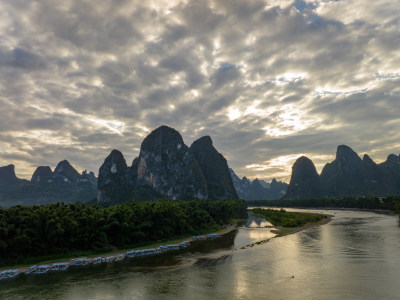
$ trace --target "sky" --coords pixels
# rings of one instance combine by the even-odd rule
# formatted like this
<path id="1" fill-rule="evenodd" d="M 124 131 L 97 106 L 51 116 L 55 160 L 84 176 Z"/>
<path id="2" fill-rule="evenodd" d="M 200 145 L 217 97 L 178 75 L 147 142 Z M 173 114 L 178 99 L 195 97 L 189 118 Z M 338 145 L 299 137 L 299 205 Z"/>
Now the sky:
<path id="1" fill-rule="evenodd" d="M 377 163 L 384 161 L 389 153 L 400 154 L 400 0 L 328 0 L 318 1 L 204 0 L 194 1 L 62 0 L 0 0 L 0 166 L 15 164 L 17 177 L 29 179 L 37 165 L 48 165 L 54 168 L 59 161 L 66 159 L 79 171 L 86 169 L 96 173 L 106 157 L 114 147 L 123 153 L 129 166 L 138 153 L 143 138 L 158 126 L 167 125 L 179 131 L 187 145 L 204 135 L 210 135 L 216 148 L 227 158 L 229 166 L 240 176 L 270 180 L 275 178 L 289 182 L 292 163 L 303 154 L 312 159 L 319 172 L 324 164 L 333 160 L 338 145 L 345 144 L 353 148 L 360 156 L 367 152 Z"/>

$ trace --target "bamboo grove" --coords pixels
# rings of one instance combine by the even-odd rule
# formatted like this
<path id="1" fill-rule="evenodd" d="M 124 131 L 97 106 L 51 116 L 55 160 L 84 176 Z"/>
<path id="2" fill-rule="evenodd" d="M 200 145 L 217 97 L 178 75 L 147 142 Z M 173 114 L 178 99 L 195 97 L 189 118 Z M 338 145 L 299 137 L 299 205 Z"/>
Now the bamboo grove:
<path id="1" fill-rule="evenodd" d="M 219 228 L 223 224 L 229 223 L 232 218 L 247 218 L 247 203 L 242 200 L 210 201 L 179 201 L 161 200 L 156 202 L 131 202 L 106 208 L 81 204 L 66 204 L 60 203 L 47 205 L 26 207 L 18 206 L 7 209 L 0 209 L 0 266 L 21 263 L 26 263 L 28 258 L 37 257 L 50 257 L 58 254 L 63 255 L 73 252 L 84 250 L 99 250 L 109 247 L 118 248 L 164 240 L 187 235 L 206 233 Z"/>

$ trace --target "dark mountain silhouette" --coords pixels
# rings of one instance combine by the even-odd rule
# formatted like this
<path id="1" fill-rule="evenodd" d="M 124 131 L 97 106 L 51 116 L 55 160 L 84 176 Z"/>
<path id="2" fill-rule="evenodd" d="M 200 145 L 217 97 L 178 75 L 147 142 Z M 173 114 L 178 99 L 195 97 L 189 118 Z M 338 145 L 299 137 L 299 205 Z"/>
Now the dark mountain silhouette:
<path id="1" fill-rule="evenodd" d="M 21 180 L 16 177 L 15 170 L 15 166 L 11 164 L 10 165 L 2 167 L 0 167 L 0 186 L 7 185 L 13 185 L 19 183 Z"/>
<path id="2" fill-rule="evenodd" d="M 210 136 L 205 136 L 193 142 L 190 149 L 198 163 L 207 183 L 208 195 L 208 199 L 226 199 L 239 198 L 233 184 L 226 159 L 214 148 L 212 140 Z"/>
<path id="3" fill-rule="evenodd" d="M 290 182 L 285 197 L 291 199 L 295 198 L 321 197 L 321 185 L 319 176 L 314 165 L 312 161 L 306 157 L 302 156 L 296 160 L 292 168 L 292 174 Z"/>
<path id="4" fill-rule="evenodd" d="M 0 167 L 0 207 L 7 207 L 15 205 L 32 205 L 47 204 L 59 202 L 69 203 L 84 202 L 96 198 L 97 180 L 93 172 L 87 173 L 85 170 L 81 175 L 76 171 L 66 159 L 58 163 L 53 173 L 49 166 L 41 166 L 37 167 L 32 176 L 30 181 L 20 179 L 16 177 L 13 164 L 5 167 Z"/>
<path id="5" fill-rule="evenodd" d="M 139 157 L 135 158 L 131 166 L 127 166 L 122 154 L 117 150 L 113 150 L 104 162 L 99 171 L 98 188 L 98 203 L 106 204 L 123 202 L 132 199 L 152 200 L 161 197 L 176 199 L 230 199 L 238 197 L 230 180 L 228 168 L 225 158 L 214 148 L 210 137 L 204 137 L 194 142 L 191 148 L 185 145 L 179 132 L 172 128 L 165 126 L 161 126 L 149 134 L 142 142 Z"/>
<path id="6" fill-rule="evenodd" d="M 320 175 L 310 177 L 306 171 L 298 166 L 293 165 L 292 178 L 288 188 L 288 192 L 285 196 L 286 199 L 301 198 L 333 197 L 352 196 L 376 196 L 395 195 L 400 193 L 400 157 L 393 154 L 389 155 L 386 161 L 380 164 L 376 164 L 366 153 L 362 159 L 349 147 L 345 145 L 340 145 L 337 149 L 335 160 L 325 165 Z M 305 181 L 307 178 L 307 185 Z"/>
<path id="7" fill-rule="evenodd" d="M 239 197 L 239 198 L 247 200 L 273 200 L 281 198 L 286 192 L 287 188 L 287 184 L 283 182 L 279 182 L 275 179 L 272 180 L 271 183 L 267 183 L 263 180 L 255 179 L 252 181 L 245 177 L 241 179 L 238 177 L 232 169 L 229 169 L 233 183 Z"/>

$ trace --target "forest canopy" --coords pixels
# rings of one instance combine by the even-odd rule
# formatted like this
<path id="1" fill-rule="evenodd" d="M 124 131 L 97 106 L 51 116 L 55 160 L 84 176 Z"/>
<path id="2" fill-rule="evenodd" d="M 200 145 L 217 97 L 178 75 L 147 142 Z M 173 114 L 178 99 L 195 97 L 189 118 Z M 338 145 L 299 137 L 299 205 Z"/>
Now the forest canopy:
<path id="1" fill-rule="evenodd" d="M 196 200 L 190 201 L 181 201 L 161 200 L 154 202 L 130 202 L 120 205 L 103 208 L 81 204 L 66 204 L 60 203 L 47 205 L 26 207 L 18 206 L 7 209 L 0 209 L 0 266 L 22 263 L 33 257 L 49 257 L 56 254 L 67 254 L 75 251 L 88 250 L 99 250 L 111 245 L 118 248 L 164 240 L 187 235 L 202 234 L 220 228 L 222 224 L 228 224 L 234 218 L 247 218 L 247 204 L 245 200 L 203 201 Z"/>

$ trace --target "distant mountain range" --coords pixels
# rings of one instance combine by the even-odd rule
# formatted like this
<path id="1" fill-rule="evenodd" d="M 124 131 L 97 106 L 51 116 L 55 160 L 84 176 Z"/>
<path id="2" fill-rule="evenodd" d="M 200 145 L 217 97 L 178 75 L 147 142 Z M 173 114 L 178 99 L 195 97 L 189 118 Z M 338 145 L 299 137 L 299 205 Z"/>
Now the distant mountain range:
<path id="1" fill-rule="evenodd" d="M 97 180 L 93 172 L 89 172 L 85 171 L 80 174 L 75 170 L 67 160 L 63 160 L 57 164 L 53 172 L 49 166 L 39 166 L 34 172 L 30 181 L 17 178 L 14 165 L 0 167 L 0 207 L 7 207 L 17 205 L 35 205 L 62 202 L 68 203 L 83 202 L 96 198 Z"/>
<path id="2" fill-rule="evenodd" d="M 61 202 L 70 203 L 91 201 L 96 198 L 100 205 L 110 205 L 124 202 L 131 199 L 144 200 L 154 200 L 160 198 L 183 199 L 231 199 L 238 198 L 249 200 L 298 199 L 326 197 L 400 195 L 400 156 L 390 154 L 385 162 L 377 164 L 366 154 L 361 158 L 349 147 L 345 145 L 338 146 L 335 160 L 326 164 L 319 175 L 312 161 L 304 156 L 297 159 L 292 168 L 292 173 L 289 185 L 274 179 L 269 183 L 258 179 L 250 180 L 244 176 L 241 180 L 229 166 L 223 155 L 216 150 L 210 137 L 205 136 L 193 142 L 190 147 L 185 145 L 179 132 L 167 126 L 161 126 L 153 131 L 143 140 L 138 157 L 128 166 L 121 152 L 117 150 L 111 151 L 100 168 L 98 180 L 92 171 L 79 174 L 67 160 L 60 161 L 53 172 L 49 166 L 38 166 L 30 181 L 17 178 L 14 165 L 0 167 L 0 207 L 7 207 L 15 205 L 34 205 Z"/>
<path id="3" fill-rule="evenodd" d="M 232 169 L 229 168 L 232 179 L 235 188 L 238 194 L 239 198 L 247 200 L 272 200 L 279 199 L 286 194 L 288 184 L 283 182 L 278 181 L 274 178 L 269 184 L 263 180 L 255 179 L 252 181 L 245 177 L 241 179 L 236 175 Z"/>
<path id="4" fill-rule="evenodd" d="M 370 196 L 398 195 L 400 192 L 400 155 L 390 154 L 385 162 L 377 164 L 366 154 L 361 158 L 349 147 L 345 145 L 340 145 L 337 149 L 335 160 L 325 165 L 320 175 L 318 174 L 312 161 L 306 157 L 301 157 L 293 164 L 291 179 L 286 194 L 283 198 L 290 199 L 351 196 Z"/>
<path id="5" fill-rule="evenodd" d="M 149 200 L 162 197 L 174 199 L 233 199 L 238 197 L 230 175 L 226 159 L 214 148 L 211 138 L 207 136 L 198 139 L 189 147 L 185 144 L 179 132 L 172 128 L 165 126 L 161 126 L 153 131 L 142 141 L 139 156 L 134 159 L 130 167 L 128 167 L 122 153 L 114 149 L 105 160 L 99 171 L 97 200 L 99 204 L 110 204 L 122 202 L 131 199 L 138 199 Z"/>
<path id="6" fill-rule="evenodd" d="M 50 166 L 39 166 L 34 172 L 30 181 L 16 178 L 14 165 L 0 167 L 0 207 L 7 207 L 15 205 L 34 205 L 61 202 L 69 203 L 84 202 L 97 198 L 97 204 L 108 205 L 120 203 L 133 199 L 142 200 L 152 200 L 160 198 L 183 199 L 231 199 L 240 198 L 248 200 L 258 199 L 262 200 L 279 198 L 286 193 L 287 184 L 274 180 L 270 183 L 256 179 L 252 181 L 244 177 L 240 180 L 231 168 L 230 170 L 224 156 L 215 149 L 211 137 L 207 136 L 202 137 L 192 143 L 190 147 L 185 144 L 179 132 L 172 128 L 165 126 L 161 126 L 149 134 L 143 141 L 141 145 L 139 156 L 128 166 L 121 152 L 117 150 L 111 151 L 99 170 L 99 176 L 97 180 L 93 172 L 80 174 L 65 160 L 61 161 L 52 172 Z"/>

